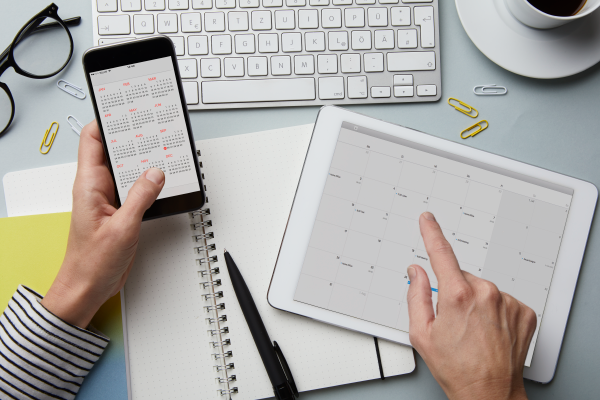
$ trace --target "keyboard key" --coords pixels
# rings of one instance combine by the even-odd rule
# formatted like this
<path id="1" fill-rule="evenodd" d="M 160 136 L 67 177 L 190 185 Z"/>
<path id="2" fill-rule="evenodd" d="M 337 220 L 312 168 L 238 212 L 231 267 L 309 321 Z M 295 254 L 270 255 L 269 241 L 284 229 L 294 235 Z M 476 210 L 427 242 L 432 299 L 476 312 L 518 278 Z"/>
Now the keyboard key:
<path id="1" fill-rule="evenodd" d="M 358 5 L 368 5 L 375 4 L 375 0 L 355 0 L 355 3 Z"/>
<path id="2" fill-rule="evenodd" d="M 141 11 L 142 9 L 142 1 L 140 0 L 121 0 L 121 11 Z M 100 3 L 103 0 L 99 0 Z"/>
<path id="3" fill-rule="evenodd" d="M 217 78 L 221 76 L 220 67 L 220 58 L 202 58 L 200 61 L 200 73 L 203 78 Z"/>
<path id="4" fill-rule="evenodd" d="M 366 50 L 371 49 L 371 31 L 352 31 L 352 50 Z"/>
<path id="5" fill-rule="evenodd" d="M 391 22 L 392 26 L 407 26 L 411 25 L 411 14 L 410 7 L 392 7 L 390 11 L 391 11 Z"/>
<path id="6" fill-rule="evenodd" d="M 428 96 L 436 96 L 437 94 L 437 89 L 436 85 L 418 85 L 417 88 L 417 96 L 421 97 Z"/>
<path id="7" fill-rule="evenodd" d="M 235 39 L 236 53 L 239 54 L 251 54 L 255 52 L 255 36 L 252 34 L 244 34 L 242 35 L 235 35 Z"/>
<path id="8" fill-rule="evenodd" d="M 192 8 L 195 9 L 211 9 L 212 7 L 212 0 L 192 0 Z"/>
<path id="9" fill-rule="evenodd" d="M 333 0 L 333 5 L 352 5 L 353 3 L 353 1 L 351 0 Z"/>
<path id="10" fill-rule="evenodd" d="M 197 32 L 201 32 L 201 18 L 200 13 L 181 13 L 181 31 L 185 33 Z"/>
<path id="11" fill-rule="evenodd" d="M 307 10 L 299 10 L 298 15 L 298 24 L 299 28 L 304 29 L 311 29 L 318 28 L 319 24 L 318 23 L 318 11 L 313 9 Z"/>
<path id="12" fill-rule="evenodd" d="M 317 56 L 318 72 L 321 74 L 333 74 L 338 72 L 337 60 L 337 56 L 335 54 L 331 54 L 325 55 L 321 54 Z"/>
<path id="13" fill-rule="evenodd" d="M 247 61 L 248 69 L 248 76 L 265 76 L 268 74 L 267 65 L 267 61 L 268 61 L 267 57 L 248 57 Z"/>
<path id="14" fill-rule="evenodd" d="M 325 51 L 325 36 L 324 32 L 309 32 L 305 34 L 305 51 Z"/>
<path id="15" fill-rule="evenodd" d="M 208 36 L 200 35 L 192 35 L 188 37 L 188 55 L 208 55 Z"/>
<path id="16" fill-rule="evenodd" d="M 414 87 L 412 86 L 395 86 L 394 89 L 394 96 L 397 97 L 413 97 L 414 95 Z"/>
<path id="17" fill-rule="evenodd" d="M 270 7 L 282 7 L 283 5 L 283 0 L 263 0 L 263 7 L 267 8 Z"/>
<path id="18" fill-rule="evenodd" d="M 404 49 L 409 48 L 417 48 L 417 29 L 406 29 L 404 30 L 398 30 L 398 48 Z"/>
<path id="19" fill-rule="evenodd" d="M 169 0 L 169 9 L 172 10 L 187 10 L 189 7 L 189 1 L 187 0 Z"/>
<path id="20" fill-rule="evenodd" d="M 342 18 L 341 9 L 337 8 L 328 8 L 322 10 L 322 15 L 321 24 L 323 28 L 342 28 Z"/>
<path id="21" fill-rule="evenodd" d="M 282 45 L 282 52 L 298 52 L 302 51 L 301 40 L 301 33 L 297 32 L 293 33 L 283 33 L 281 37 Z"/>
<path id="22" fill-rule="evenodd" d="M 128 15 L 99 15 L 98 18 L 98 23 L 99 35 L 125 35 L 131 33 L 130 24 L 130 19 Z"/>
<path id="23" fill-rule="evenodd" d="M 135 37 L 120 37 L 118 38 L 100 38 L 98 44 L 101 45 L 112 44 L 116 43 L 123 42 L 136 39 Z"/>
<path id="24" fill-rule="evenodd" d="M 376 30 L 375 33 L 374 47 L 377 49 L 394 49 L 394 30 Z"/>
<path id="25" fill-rule="evenodd" d="M 117 0 L 98 0 L 97 4 L 97 8 L 98 12 L 116 12 L 118 7 L 117 4 Z"/>
<path id="26" fill-rule="evenodd" d="M 228 9 L 235 8 L 236 6 L 236 0 L 215 0 L 215 7 L 218 9 Z"/>
<path id="27" fill-rule="evenodd" d="M 239 0 L 240 2 L 240 8 L 257 8 L 261 5 L 260 4 L 259 0 Z"/>
<path id="28" fill-rule="evenodd" d="M 367 98 L 368 94 L 367 83 L 367 76 L 351 76 L 347 78 L 348 97 L 352 99 L 356 99 Z"/>
<path id="29" fill-rule="evenodd" d="M 271 11 L 265 10 L 259 11 L 252 11 L 252 30 L 269 30 L 272 28 L 271 19 Z"/>
<path id="30" fill-rule="evenodd" d="M 244 12 L 238 12 L 232 11 L 228 13 L 228 29 L 231 31 L 246 31 L 249 29 L 249 25 L 248 12 L 242 11 Z"/>
<path id="31" fill-rule="evenodd" d="M 295 29 L 295 14 L 294 10 L 279 10 L 275 12 L 275 28 L 279 30 L 286 30 Z"/>
<path id="32" fill-rule="evenodd" d="M 363 8 L 345 8 L 345 27 L 365 27 L 365 16 Z"/>
<path id="33" fill-rule="evenodd" d="M 384 72 L 384 57 L 383 53 L 364 53 L 364 68 L 365 72 Z"/>
<path id="34" fill-rule="evenodd" d="M 387 53 L 388 71 L 407 71 L 430 70 L 436 70 L 435 52 L 431 51 L 425 52 L 407 52 Z"/>
<path id="35" fill-rule="evenodd" d="M 330 99 L 344 99 L 344 81 L 343 77 L 330 77 L 328 78 L 319 78 L 319 98 L 323 100 Z"/>
<path id="36" fill-rule="evenodd" d="M 315 83 L 314 78 L 285 78 L 283 79 L 264 79 L 220 81 L 211 81 L 202 83 L 202 100 L 204 104 L 227 103 L 261 102 L 274 101 L 315 100 Z"/>
<path id="37" fill-rule="evenodd" d="M 232 53 L 232 49 L 231 36 L 229 35 L 211 35 L 211 42 L 212 54 L 217 55 L 224 55 Z"/>
<path id="38" fill-rule="evenodd" d="M 424 7 L 415 7 L 414 9 L 415 25 L 420 26 L 421 36 L 421 47 L 426 48 L 431 48 L 435 47 L 434 17 L 434 10 L 432 6 L 426 6 Z"/>
<path id="39" fill-rule="evenodd" d="M 275 76 L 282 75 L 291 75 L 291 56 L 271 56 L 271 74 Z"/>
<path id="40" fill-rule="evenodd" d="M 166 14 L 162 13 L 163 14 L 158 14 L 157 18 L 158 32 L 161 33 L 178 33 L 178 21 L 177 14 L 173 13 Z"/>
<path id="41" fill-rule="evenodd" d="M 228 57 L 224 59 L 224 75 L 227 77 L 244 77 L 244 59 L 241 57 Z"/>
<path id="42" fill-rule="evenodd" d="M 367 14 L 369 18 L 369 26 L 387 26 L 388 24 L 387 12 L 387 8 L 383 7 L 369 7 L 367 10 Z"/>
<path id="43" fill-rule="evenodd" d="M 379 0 L 379 3 L 382 4 L 398 4 L 399 2 L 399 0 Z"/>
<path id="44" fill-rule="evenodd" d="M 278 44 L 278 34 L 274 33 L 267 34 L 258 34 L 258 43 L 259 43 L 258 47 L 259 53 L 275 53 L 279 51 Z"/>
<path id="45" fill-rule="evenodd" d="M 180 36 L 170 36 L 170 38 L 174 44 L 175 50 L 177 56 L 181 56 L 185 55 L 185 52 L 184 37 Z"/>
<path id="46" fill-rule="evenodd" d="M 391 96 L 391 91 L 390 87 L 378 87 L 374 86 L 372 87 L 371 88 L 371 97 L 376 98 L 386 98 Z"/>
<path id="47" fill-rule="evenodd" d="M 314 69 L 314 59 L 313 55 L 299 55 L 294 57 L 295 64 L 294 69 L 295 74 L 299 75 L 303 75 L 314 74 L 315 70 Z"/>
<path id="48" fill-rule="evenodd" d="M 154 19 L 152 14 L 136 14 L 133 16 L 134 34 L 150 34 L 154 33 Z"/>
<path id="49" fill-rule="evenodd" d="M 329 5 L 329 0 L 309 0 L 310 7 L 311 6 L 325 6 Z"/>
<path id="50" fill-rule="evenodd" d="M 408 85 L 412 86 L 413 84 L 413 75 L 394 75 L 393 82 L 394 86 L 404 86 Z"/>
<path id="51" fill-rule="evenodd" d="M 361 72 L 361 54 L 341 54 L 341 69 L 342 73 L 354 73 Z"/>
<path id="52" fill-rule="evenodd" d="M 161 11 L 165 10 L 165 0 L 145 0 L 145 4 L 144 5 L 146 10 L 149 11 Z"/>
<path id="53" fill-rule="evenodd" d="M 431 3 L 434 1 L 432 0 L 402 0 L 403 3 Z"/>
<path id="54" fill-rule="evenodd" d="M 198 84 L 199 83 L 195 82 L 184 81 L 182 83 L 184 94 L 185 99 L 187 104 L 198 104 L 199 102 Z"/>
<path id="55" fill-rule="evenodd" d="M 197 65 L 196 59 L 178 59 L 178 62 L 180 74 L 182 79 L 189 78 L 197 78 L 198 74 Z"/>
<path id="56" fill-rule="evenodd" d="M 297 7 L 306 6 L 306 0 L 286 0 L 286 5 L 289 7 Z"/>
<path id="57" fill-rule="evenodd" d="M 348 42 L 348 31 L 334 31 L 328 33 L 329 50 L 348 50 L 349 47 Z"/>
<path id="58" fill-rule="evenodd" d="M 207 32 L 225 32 L 225 12 L 205 12 L 204 15 L 205 22 L 204 25 Z"/>

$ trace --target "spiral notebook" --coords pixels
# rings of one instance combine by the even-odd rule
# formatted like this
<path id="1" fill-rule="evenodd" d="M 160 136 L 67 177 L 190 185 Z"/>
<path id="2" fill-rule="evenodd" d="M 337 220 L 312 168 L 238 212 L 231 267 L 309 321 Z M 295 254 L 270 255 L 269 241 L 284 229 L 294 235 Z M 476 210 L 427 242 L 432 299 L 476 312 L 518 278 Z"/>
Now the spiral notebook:
<path id="1" fill-rule="evenodd" d="M 254 298 L 272 339 L 279 343 L 289 363 L 300 391 L 304 391 L 381 378 L 373 337 L 338 328 L 271 308 L 266 299 L 267 290 L 312 132 L 312 125 L 302 126 L 196 142 L 208 200 L 203 211 L 143 222 L 136 263 L 125 287 L 124 303 L 131 393 L 134 399 L 157 398 L 185 398 L 212 399 L 231 394 L 233 399 L 255 399 L 273 397 L 273 391 L 231 286 L 222 255 L 225 247 L 233 254 Z M 60 204 L 33 204 L 30 194 L 46 178 L 44 170 L 53 169 L 55 186 L 71 191 L 73 174 L 73 165 L 60 170 L 65 182 L 56 176 L 61 166 L 8 174 L 3 178 L 9 216 L 22 214 L 25 201 L 29 211 L 47 212 L 44 208 L 51 207 L 53 211 L 69 211 L 71 204 L 64 200 L 64 196 L 50 187 L 44 199 L 63 199 Z M 384 341 L 378 341 L 385 377 L 413 372 L 415 365 L 412 349 Z"/>

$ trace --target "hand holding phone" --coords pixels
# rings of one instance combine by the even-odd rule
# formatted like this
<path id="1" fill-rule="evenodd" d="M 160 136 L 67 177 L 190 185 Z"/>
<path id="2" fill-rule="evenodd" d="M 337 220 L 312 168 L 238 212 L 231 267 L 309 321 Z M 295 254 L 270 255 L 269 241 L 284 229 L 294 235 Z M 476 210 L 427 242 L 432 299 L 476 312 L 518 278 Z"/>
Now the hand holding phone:
<path id="1" fill-rule="evenodd" d="M 199 209 L 204 205 L 205 196 L 190 123 L 173 44 L 168 37 L 158 36 L 89 49 L 83 56 L 83 64 L 101 134 L 104 150 L 115 185 L 116 203 L 117 207 L 124 203 L 133 184 L 143 172 L 153 167 L 161 169 L 165 175 L 165 184 L 157 200 L 144 215 L 144 220 Z"/>

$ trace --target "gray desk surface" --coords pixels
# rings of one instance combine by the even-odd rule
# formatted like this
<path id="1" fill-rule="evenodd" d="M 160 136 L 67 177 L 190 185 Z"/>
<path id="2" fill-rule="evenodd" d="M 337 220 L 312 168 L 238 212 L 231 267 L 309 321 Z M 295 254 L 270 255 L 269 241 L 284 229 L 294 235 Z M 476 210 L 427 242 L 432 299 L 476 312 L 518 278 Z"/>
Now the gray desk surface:
<path id="1" fill-rule="evenodd" d="M 477 107 L 481 116 L 490 122 L 490 129 L 463 143 L 531 164 L 589 181 L 600 187 L 600 114 L 596 109 L 600 95 L 600 65 L 573 77 L 558 80 L 542 81 L 520 77 L 504 70 L 487 59 L 471 42 L 463 29 L 452 1 L 440 1 L 443 98 L 457 97 Z M 80 15 L 83 19 L 81 26 L 72 29 L 75 45 L 73 60 L 66 70 L 56 77 L 38 81 L 22 77 L 9 70 L 1 78 L 12 90 L 17 106 L 17 114 L 11 130 L 0 138 L 0 177 L 8 172 L 75 161 L 77 157 L 78 138 L 66 124 L 65 117 L 70 113 L 86 124 L 94 117 L 90 100 L 79 101 L 56 88 L 56 81 L 61 78 L 85 87 L 85 80 L 80 60 L 83 53 L 92 43 L 91 0 L 56 0 L 61 18 Z M 596 223 L 590 237 L 555 378 L 548 386 L 525 382 L 530 399 L 582 399 L 597 398 L 600 391 L 600 348 L 597 337 L 600 330 L 600 319 L 597 314 L 600 303 L 597 286 L 600 281 L 600 237 Z M 318 107 L 191 112 L 191 119 L 196 139 L 212 138 L 314 122 Z M 419 356 L 415 373 L 406 376 L 322 390 L 301 395 L 304 400 L 345 399 L 440 399 L 446 397 Z M 458 133 L 472 121 L 455 111 L 443 101 L 434 104 L 353 106 L 352 110 L 459 142 Z M 22 24 L 48 4 L 50 0 L 29 0 L 25 1 L 2 1 L 0 19 L 0 49 L 6 48 Z M 509 95 L 502 97 L 476 97 L 471 90 L 476 84 L 498 83 L 509 88 Z M 54 119 L 62 124 L 50 153 L 42 156 L 38 149 L 45 130 Z M 0 197 L 0 217 L 6 217 L 4 193 Z"/>

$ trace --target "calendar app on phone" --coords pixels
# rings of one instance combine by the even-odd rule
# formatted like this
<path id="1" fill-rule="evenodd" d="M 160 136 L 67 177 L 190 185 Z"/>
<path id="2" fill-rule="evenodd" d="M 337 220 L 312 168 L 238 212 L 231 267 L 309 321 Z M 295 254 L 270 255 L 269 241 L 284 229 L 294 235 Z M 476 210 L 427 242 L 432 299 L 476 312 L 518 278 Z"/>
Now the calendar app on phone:
<path id="1" fill-rule="evenodd" d="M 170 56 L 157 59 L 90 73 L 90 77 L 100 116 L 100 120 L 121 203 L 125 201 L 129 190 L 142 173 L 150 168 L 159 168 L 165 173 L 165 185 L 157 199 L 176 196 L 200 190 L 195 168 L 194 161 L 174 69 Z"/>

